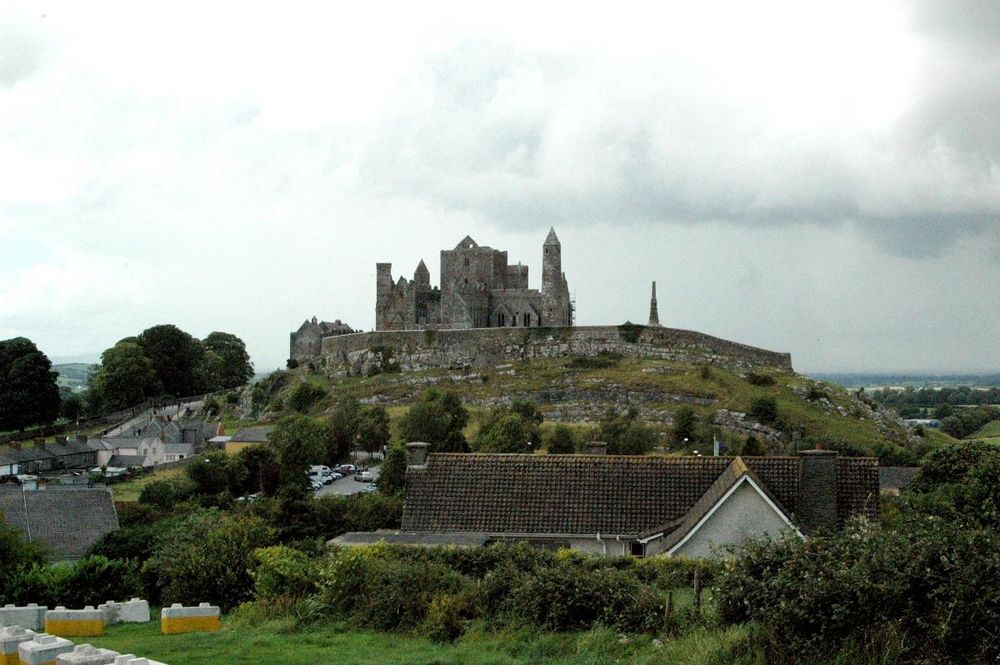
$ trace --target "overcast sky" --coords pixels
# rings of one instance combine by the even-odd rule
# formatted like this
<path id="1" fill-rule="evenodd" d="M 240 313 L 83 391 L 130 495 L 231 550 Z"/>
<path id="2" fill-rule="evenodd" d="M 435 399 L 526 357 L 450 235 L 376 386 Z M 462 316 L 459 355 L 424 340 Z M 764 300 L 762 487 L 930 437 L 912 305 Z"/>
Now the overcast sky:
<path id="1" fill-rule="evenodd" d="M 798 371 L 1000 371 L 1000 4 L 994 0 L 614 3 L 448 3 L 269 3 L 269 12 L 248 8 L 251 3 L 0 2 L 0 338 L 28 336 L 52 357 L 98 352 L 151 325 L 172 322 L 199 337 L 220 329 L 243 337 L 260 371 L 284 365 L 290 331 L 312 315 L 366 329 L 374 327 L 375 262 L 388 261 L 408 278 L 423 257 L 437 285 L 440 249 L 453 247 L 466 234 L 530 266 L 531 287 L 539 287 L 542 241 L 552 225 L 562 241 L 564 266 L 582 325 L 646 321 L 650 280 L 658 281 L 660 322 L 789 353 Z"/>

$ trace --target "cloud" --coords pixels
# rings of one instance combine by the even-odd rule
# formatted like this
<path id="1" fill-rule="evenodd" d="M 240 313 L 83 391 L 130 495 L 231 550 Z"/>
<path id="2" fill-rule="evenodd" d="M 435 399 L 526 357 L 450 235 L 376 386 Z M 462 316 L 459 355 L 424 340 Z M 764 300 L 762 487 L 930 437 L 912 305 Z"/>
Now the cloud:
<path id="1" fill-rule="evenodd" d="M 11 86 L 28 78 L 39 69 L 48 51 L 47 36 L 42 26 L 42 18 L 40 13 L 29 13 L 26 9 L 15 6 L 0 7 L 0 86 Z"/>

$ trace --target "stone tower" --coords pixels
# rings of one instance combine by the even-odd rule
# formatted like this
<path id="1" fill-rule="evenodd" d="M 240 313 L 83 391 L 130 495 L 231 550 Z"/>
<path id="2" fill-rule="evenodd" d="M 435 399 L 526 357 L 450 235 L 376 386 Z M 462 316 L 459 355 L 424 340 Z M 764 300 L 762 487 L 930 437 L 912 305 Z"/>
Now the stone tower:
<path id="1" fill-rule="evenodd" d="M 553 228 L 551 228 L 543 244 L 542 281 L 541 291 L 542 297 L 542 319 L 547 326 L 565 326 L 572 325 L 568 288 L 561 267 L 561 244 Z"/>
<path id="2" fill-rule="evenodd" d="M 429 271 L 423 259 L 421 259 L 414 273 L 414 282 L 419 285 L 430 286 L 430 276 Z"/>
<path id="3" fill-rule="evenodd" d="M 661 325 L 658 316 L 658 308 L 656 294 L 656 282 L 652 281 L 652 292 L 650 304 L 650 312 L 648 326 L 655 326 L 659 327 Z"/>

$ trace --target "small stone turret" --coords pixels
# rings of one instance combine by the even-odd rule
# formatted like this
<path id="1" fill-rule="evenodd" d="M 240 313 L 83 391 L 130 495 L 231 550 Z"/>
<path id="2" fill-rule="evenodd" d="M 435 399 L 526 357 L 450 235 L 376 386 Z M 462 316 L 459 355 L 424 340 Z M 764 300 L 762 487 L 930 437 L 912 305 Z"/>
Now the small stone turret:
<path id="1" fill-rule="evenodd" d="M 430 276 L 429 271 L 423 259 L 421 259 L 414 273 L 414 282 L 419 285 L 430 287 Z"/>
<path id="2" fill-rule="evenodd" d="M 659 327 L 661 326 L 658 316 L 658 307 L 656 293 L 656 282 L 652 281 L 652 292 L 650 304 L 650 312 L 648 325 Z"/>

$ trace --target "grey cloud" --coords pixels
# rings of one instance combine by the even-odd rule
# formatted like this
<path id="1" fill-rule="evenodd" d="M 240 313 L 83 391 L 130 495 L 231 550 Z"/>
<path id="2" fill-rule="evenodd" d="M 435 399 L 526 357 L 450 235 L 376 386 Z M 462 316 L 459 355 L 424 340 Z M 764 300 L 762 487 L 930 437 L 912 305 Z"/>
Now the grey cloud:
<path id="1" fill-rule="evenodd" d="M 10 86 L 29 77 L 40 68 L 48 46 L 41 23 L 42 19 L 40 14 L 30 16 L 17 12 L 0 10 L 0 84 Z"/>
<path id="2" fill-rule="evenodd" d="M 698 83 L 698 72 L 683 62 L 649 62 L 626 73 L 588 57 L 569 58 L 519 50 L 495 42 L 466 42 L 425 61 L 376 125 L 375 137 L 365 151 L 359 172 L 368 185 L 389 195 L 415 196 L 448 208 L 476 212 L 496 223 L 512 227 L 544 227 L 559 222 L 628 224 L 640 222 L 766 224 L 855 224 L 880 248 L 906 256 L 940 255 L 956 238 L 988 232 L 1000 206 L 1000 129 L 994 121 L 1000 98 L 1000 59 L 972 63 L 963 57 L 927 64 L 928 85 L 922 85 L 912 107 L 886 139 L 857 129 L 839 133 L 771 132 L 762 117 Z"/>

